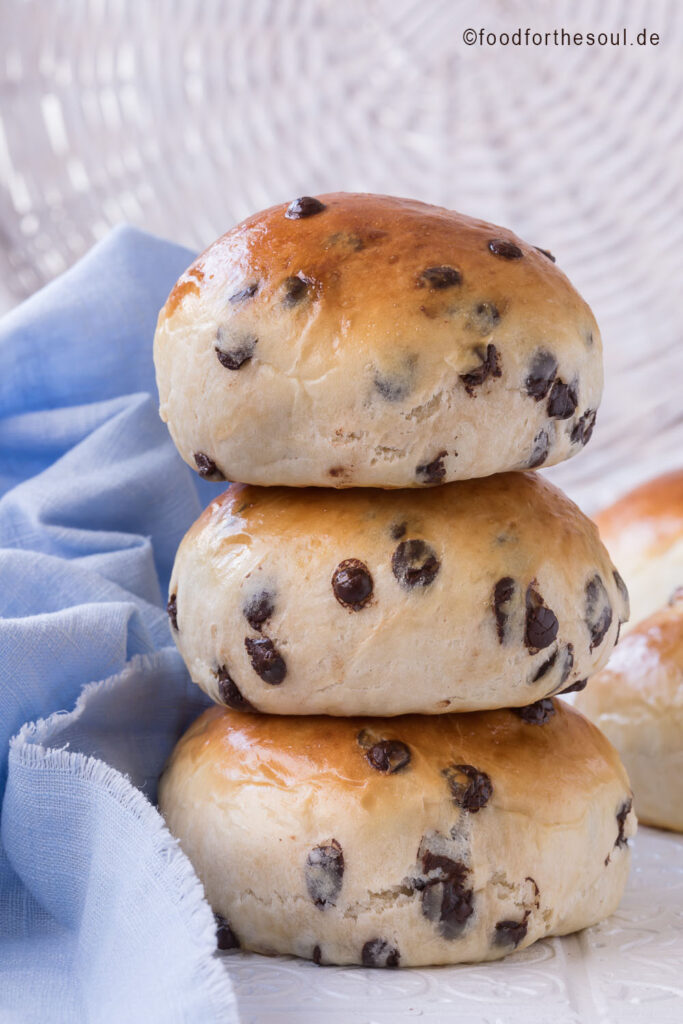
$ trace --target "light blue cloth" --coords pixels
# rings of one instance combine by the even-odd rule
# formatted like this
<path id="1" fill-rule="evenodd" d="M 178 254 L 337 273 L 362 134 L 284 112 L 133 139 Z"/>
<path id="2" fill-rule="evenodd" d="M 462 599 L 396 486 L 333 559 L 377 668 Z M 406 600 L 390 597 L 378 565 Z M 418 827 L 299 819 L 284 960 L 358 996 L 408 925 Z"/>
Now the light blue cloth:
<path id="1" fill-rule="evenodd" d="M 215 955 L 215 925 L 199 882 L 153 806 L 158 776 L 175 740 L 206 703 L 190 680 L 172 644 L 164 605 L 175 549 L 187 528 L 219 488 L 197 480 L 180 459 L 158 415 L 151 344 L 158 310 L 192 254 L 128 228 L 115 231 L 74 268 L 0 322 L 0 1018 L 1 1022 L 93 1022 L 223 1022 L 237 1020 L 231 984 Z"/>

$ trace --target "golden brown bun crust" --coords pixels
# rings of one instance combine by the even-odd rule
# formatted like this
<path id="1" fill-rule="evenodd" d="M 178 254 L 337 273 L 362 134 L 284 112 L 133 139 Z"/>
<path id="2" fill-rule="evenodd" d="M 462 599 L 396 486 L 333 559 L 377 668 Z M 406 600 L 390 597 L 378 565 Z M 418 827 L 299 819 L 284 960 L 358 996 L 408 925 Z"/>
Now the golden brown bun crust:
<path id="1" fill-rule="evenodd" d="M 595 517 L 601 537 L 623 577 L 631 598 L 630 629 L 666 603 L 677 586 L 683 586 L 683 469 L 660 476 L 641 485 L 622 497 Z"/>
<path id="2" fill-rule="evenodd" d="M 388 322 L 400 330 L 407 295 L 419 295 L 418 307 L 427 317 L 438 318 L 442 305 L 419 279 L 426 267 L 454 266 L 461 273 L 465 292 L 458 291 L 459 298 L 478 298 L 483 290 L 502 313 L 508 305 L 511 287 L 527 318 L 550 313 L 553 307 L 561 308 L 563 316 L 583 318 L 588 329 L 595 329 L 591 312 L 561 270 L 549 258 L 508 230 L 448 209 L 408 199 L 371 194 L 333 193 L 317 197 L 326 207 L 324 214 L 293 220 L 284 217 L 288 204 L 279 204 L 246 219 L 217 240 L 200 255 L 174 287 L 160 316 L 171 317 L 187 294 L 211 292 L 217 280 L 236 291 L 245 281 L 260 280 L 259 292 L 275 296 L 282 279 L 303 270 L 314 279 L 329 306 L 376 323 Z M 492 257 L 487 244 L 492 239 L 502 239 L 521 248 L 525 256 L 515 261 Z M 376 345 L 393 345 L 395 337 L 385 331 L 374 339 Z M 353 333 L 345 342 L 353 345 Z"/>
<path id="3" fill-rule="evenodd" d="M 237 706 L 220 693 L 227 674 L 244 699 L 261 712 L 284 714 L 436 714 L 525 705 L 576 684 L 605 664 L 629 610 L 595 526 L 565 495 L 537 473 L 512 473 L 484 479 L 456 482 L 432 489 L 395 491 L 259 488 L 235 484 L 206 509 L 179 546 L 172 576 L 173 635 L 192 677 L 215 701 Z M 334 584 L 341 566 L 358 567 L 370 588 L 359 606 L 344 602 Z M 539 594 L 554 622 L 555 634 L 533 644 L 526 627 L 535 616 L 527 600 Z M 255 643 L 279 653 L 282 677 L 274 682 L 260 673 L 250 648 Z M 410 563 L 416 582 L 411 586 L 403 572 Z"/>
<path id="4" fill-rule="evenodd" d="M 329 792 L 363 793 L 363 801 L 386 805 L 385 813 L 392 815 L 394 794 L 387 791 L 386 776 L 371 767 L 357 738 L 361 732 L 402 741 L 411 749 L 410 772 L 403 775 L 407 791 L 414 793 L 443 787 L 443 769 L 453 762 L 472 764 L 496 781 L 496 799 L 506 800 L 517 812 L 559 824 L 574 821 L 587 796 L 617 776 L 628 795 L 629 780 L 616 750 L 588 720 L 562 700 L 552 700 L 555 712 L 544 726 L 531 726 L 511 709 L 430 717 L 417 715 L 401 716 L 390 720 L 367 717 L 332 718 L 325 716 L 274 716 L 240 713 L 217 707 L 208 708 L 185 734 L 174 751 L 173 762 L 202 763 L 212 778 L 206 792 L 218 790 L 229 781 L 282 788 L 308 785 L 329 787 Z M 538 770 L 541 765 L 562 764 L 562 772 Z"/>
<path id="5" fill-rule="evenodd" d="M 628 840 L 635 830 L 628 779 L 614 749 L 595 727 L 563 702 L 549 700 L 529 710 L 536 725 L 510 710 L 457 715 L 380 718 L 279 717 L 239 714 L 217 708 L 206 711 L 179 742 L 160 783 L 159 805 L 168 825 L 195 866 L 213 909 L 226 919 L 241 947 L 269 953 L 292 953 L 324 962 L 400 966 L 496 959 L 550 934 L 563 934 L 595 923 L 614 911 L 623 891 L 629 864 Z"/>
<path id="6" fill-rule="evenodd" d="M 636 812 L 643 823 L 683 831 L 683 592 L 670 604 L 635 626 L 614 651 L 606 668 L 591 678 L 589 688 L 577 696 L 577 706 L 599 726 L 619 751 L 630 776 L 634 794 Z"/>
<path id="7" fill-rule="evenodd" d="M 336 193 L 322 196 L 323 211 L 300 219 L 289 219 L 285 203 L 248 218 L 209 247 L 179 280 L 160 315 L 154 346 L 162 415 L 182 456 L 194 467 L 196 453 L 207 457 L 224 478 L 265 485 L 415 487 L 558 462 L 575 454 L 590 437 L 602 390 L 601 338 L 590 309 L 550 258 L 506 230 L 433 205 L 384 196 Z M 511 259 L 491 251 L 490 244 L 514 255 Z"/>

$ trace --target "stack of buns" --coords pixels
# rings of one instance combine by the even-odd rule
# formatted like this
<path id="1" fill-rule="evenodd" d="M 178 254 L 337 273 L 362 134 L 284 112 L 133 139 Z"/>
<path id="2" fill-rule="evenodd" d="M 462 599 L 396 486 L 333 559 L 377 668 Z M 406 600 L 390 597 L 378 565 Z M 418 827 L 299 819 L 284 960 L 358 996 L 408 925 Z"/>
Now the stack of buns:
<path id="1" fill-rule="evenodd" d="M 337 194 L 302 198 L 254 216 L 215 242 L 178 281 L 159 317 L 154 349 L 162 415 L 181 454 L 204 478 L 241 480 L 208 507 L 178 548 L 168 604 L 173 636 L 193 679 L 215 702 L 179 741 L 160 783 L 160 808 L 198 872 L 219 921 L 219 946 L 298 955 L 327 963 L 390 967 L 497 959 L 548 934 L 563 934 L 595 923 L 615 910 L 624 888 L 635 821 L 629 783 L 617 753 L 596 727 L 554 695 L 584 688 L 587 677 L 604 666 L 629 612 L 627 591 L 592 523 L 558 490 L 533 471 L 575 455 L 590 439 L 602 390 L 601 341 L 593 315 L 547 251 L 525 243 L 506 230 L 426 204 L 378 196 Z"/>

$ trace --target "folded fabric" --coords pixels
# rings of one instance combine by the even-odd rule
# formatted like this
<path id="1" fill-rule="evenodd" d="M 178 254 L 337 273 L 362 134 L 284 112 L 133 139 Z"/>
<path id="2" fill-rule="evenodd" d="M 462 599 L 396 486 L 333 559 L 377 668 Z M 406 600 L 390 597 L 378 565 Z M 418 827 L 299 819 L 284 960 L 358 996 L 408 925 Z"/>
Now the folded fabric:
<path id="1" fill-rule="evenodd" d="M 0 1017 L 3 1021 L 236 1022 L 236 1003 L 226 974 L 215 957 L 215 924 L 197 878 L 154 807 L 158 777 L 177 737 L 205 704 L 173 648 L 163 606 L 176 545 L 202 508 L 221 488 L 196 480 L 180 459 L 158 417 L 151 348 L 156 315 L 176 277 L 192 258 L 190 252 L 125 227 L 114 232 L 73 269 L 0 322 L 0 913 Z"/>

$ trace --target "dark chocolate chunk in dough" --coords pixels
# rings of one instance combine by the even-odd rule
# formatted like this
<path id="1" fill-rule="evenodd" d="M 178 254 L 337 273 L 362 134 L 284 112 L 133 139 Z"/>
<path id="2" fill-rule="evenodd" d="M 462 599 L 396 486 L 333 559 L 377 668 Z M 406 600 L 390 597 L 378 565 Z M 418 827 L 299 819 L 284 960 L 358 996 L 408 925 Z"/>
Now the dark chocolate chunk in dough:
<path id="1" fill-rule="evenodd" d="M 236 371 L 252 358 L 258 340 L 255 335 L 249 333 L 232 336 L 226 329 L 219 327 L 217 331 L 215 351 L 219 361 L 224 368 L 232 371 Z"/>
<path id="2" fill-rule="evenodd" d="M 259 282 L 252 282 L 241 289 L 237 292 L 230 296 L 229 301 L 233 305 L 242 303 L 247 299 L 253 297 L 257 290 Z"/>
<path id="3" fill-rule="evenodd" d="M 366 942 L 363 947 L 361 957 L 363 966 L 367 967 L 390 968 L 395 968 L 399 966 L 400 958 L 399 950 L 383 939 L 379 938 L 375 938 Z"/>
<path id="4" fill-rule="evenodd" d="M 322 212 L 326 208 L 324 204 L 316 198 L 308 196 L 303 196 L 292 201 L 285 212 L 286 219 L 301 219 L 309 217 Z"/>
<path id="5" fill-rule="evenodd" d="M 256 630 L 260 630 L 263 625 L 272 615 L 274 611 L 274 597 L 270 592 L 263 590 L 253 595 L 248 601 L 243 608 L 243 612 L 250 625 Z"/>
<path id="6" fill-rule="evenodd" d="M 177 613 L 177 595 L 174 593 L 169 596 L 166 609 L 172 628 L 176 631 L 178 631 Z"/>
<path id="7" fill-rule="evenodd" d="M 558 379 L 556 379 L 552 386 L 548 402 L 547 411 L 549 416 L 556 419 L 568 419 L 573 416 L 578 404 L 578 396 L 574 385 L 569 385 Z"/>
<path id="8" fill-rule="evenodd" d="M 488 242 L 489 251 L 493 254 L 508 260 L 514 260 L 522 258 L 523 254 L 521 248 L 514 243 L 504 239 L 493 239 Z"/>
<path id="9" fill-rule="evenodd" d="M 519 922 L 508 920 L 502 920 L 496 924 L 494 941 L 497 946 L 509 946 L 516 947 L 525 937 L 527 933 L 527 921 L 526 918 Z"/>
<path id="10" fill-rule="evenodd" d="M 354 611 L 359 611 L 368 604 L 373 592 L 373 578 L 366 564 L 359 560 L 351 558 L 341 562 L 335 570 L 332 579 L 332 588 L 337 601 L 342 605 Z"/>
<path id="11" fill-rule="evenodd" d="M 446 470 L 443 461 L 448 454 L 446 450 L 442 450 L 438 454 L 431 462 L 421 464 L 416 467 L 416 477 L 421 483 L 437 485 L 444 481 Z"/>
<path id="12" fill-rule="evenodd" d="M 404 768 L 410 763 L 411 757 L 409 748 L 403 741 L 390 739 L 382 740 L 370 747 L 365 756 L 369 764 L 377 771 L 388 774 L 392 774 Z"/>
<path id="13" fill-rule="evenodd" d="M 271 640 L 266 638 L 245 638 L 245 646 L 253 668 L 263 681 L 271 685 L 279 685 L 284 680 L 287 670 L 285 661 Z"/>
<path id="14" fill-rule="evenodd" d="M 625 835 L 625 824 L 628 816 L 632 809 L 632 799 L 628 798 L 620 807 L 616 815 L 618 830 L 618 835 L 615 843 L 615 847 L 621 847 L 626 846 L 628 841 Z"/>
<path id="15" fill-rule="evenodd" d="M 234 932 L 225 918 L 219 914 L 215 914 L 217 948 L 221 950 L 226 950 L 235 948 L 239 948 L 240 944 Z"/>
<path id="16" fill-rule="evenodd" d="M 444 769 L 442 773 L 447 781 L 456 805 L 472 813 L 476 813 L 487 804 L 493 792 L 493 787 L 489 775 L 468 764 L 453 764 Z"/>
<path id="17" fill-rule="evenodd" d="M 586 687 L 588 680 L 586 677 L 573 683 L 560 691 L 560 693 L 565 694 L 573 692 L 578 692 L 582 691 Z"/>
<path id="18" fill-rule="evenodd" d="M 515 582 L 513 578 L 509 577 L 503 577 L 495 584 L 493 596 L 493 607 L 496 623 L 496 629 L 499 643 L 503 643 L 505 639 L 505 633 L 507 620 L 510 612 L 510 604 L 515 592 Z"/>
<path id="19" fill-rule="evenodd" d="M 537 651 L 551 645 L 556 639 L 559 626 L 557 618 L 552 610 L 546 606 L 544 600 L 531 583 L 526 590 L 526 619 L 524 643 L 530 651 Z"/>
<path id="20" fill-rule="evenodd" d="M 422 870 L 427 876 L 422 894 L 422 911 L 424 916 L 437 925 L 440 933 L 445 939 L 453 939 L 461 934 L 474 910 L 473 905 L 474 894 L 472 888 L 468 888 L 466 883 L 469 872 L 465 864 L 427 850 L 422 857 Z"/>
<path id="21" fill-rule="evenodd" d="M 546 675 L 553 667 L 556 661 L 558 653 L 557 648 L 539 667 L 532 678 L 531 682 L 534 683 L 538 681 Z"/>
<path id="22" fill-rule="evenodd" d="M 288 308 L 293 307 L 299 303 L 306 297 L 310 280 L 299 273 L 298 275 L 287 277 L 283 283 L 283 305 Z"/>
<path id="23" fill-rule="evenodd" d="M 613 615 L 606 589 L 600 576 L 597 574 L 588 581 L 585 590 L 585 614 L 586 622 L 590 635 L 590 650 L 592 651 L 601 644 L 610 627 Z"/>
<path id="24" fill-rule="evenodd" d="M 480 365 L 475 369 L 465 374 L 461 374 L 460 378 L 463 383 L 468 394 L 473 397 L 475 393 L 475 388 L 479 387 L 490 377 L 501 377 L 500 359 L 495 345 L 489 343 L 484 354 L 479 348 L 475 353 L 480 360 Z"/>
<path id="25" fill-rule="evenodd" d="M 397 547 L 392 557 L 392 571 L 401 586 L 407 589 L 412 589 L 417 586 L 426 587 L 434 581 L 440 569 L 440 563 L 433 548 L 423 540 L 419 539 L 405 540 Z"/>
<path id="26" fill-rule="evenodd" d="M 556 263 L 556 258 L 550 251 L 538 246 L 533 246 L 536 250 L 548 258 L 551 262 Z"/>
<path id="27" fill-rule="evenodd" d="M 527 467 L 531 469 L 536 468 L 544 463 L 548 456 L 550 449 L 550 438 L 547 430 L 541 429 L 534 438 L 530 457 L 527 463 Z"/>
<path id="28" fill-rule="evenodd" d="M 200 476 L 205 479 L 221 480 L 225 479 L 222 473 L 218 468 L 215 462 L 208 456 L 204 453 L 195 451 L 194 456 L 195 463 Z"/>
<path id="29" fill-rule="evenodd" d="M 232 709 L 244 712 L 256 712 L 257 710 L 242 694 L 225 666 L 220 666 L 215 673 L 219 684 L 219 694 L 223 704 Z"/>
<path id="30" fill-rule="evenodd" d="M 574 425 L 571 431 L 570 438 L 572 444 L 580 444 L 584 446 L 588 443 L 592 435 L 596 420 L 597 412 L 594 410 L 587 410 Z"/>
<path id="31" fill-rule="evenodd" d="M 421 285 L 427 284 L 431 289 L 438 290 L 443 290 L 461 284 L 462 277 L 459 271 L 455 268 L 448 266 L 436 266 L 425 269 L 421 274 L 418 283 Z"/>
<path id="32" fill-rule="evenodd" d="M 344 872 L 344 859 L 341 846 L 336 839 L 331 839 L 330 842 L 314 847 L 307 856 L 304 873 L 307 890 L 310 898 L 319 909 L 324 910 L 334 905 L 341 890 Z"/>
<path id="33" fill-rule="evenodd" d="M 541 349 L 536 352 L 532 358 L 524 385 L 526 393 L 537 401 L 541 400 L 546 397 L 556 376 L 558 365 L 556 358 L 548 351 Z"/>
<path id="34" fill-rule="evenodd" d="M 553 701 L 549 698 L 544 698 L 527 706 L 510 709 L 527 724 L 540 725 L 545 725 L 550 719 L 556 713 Z"/>

